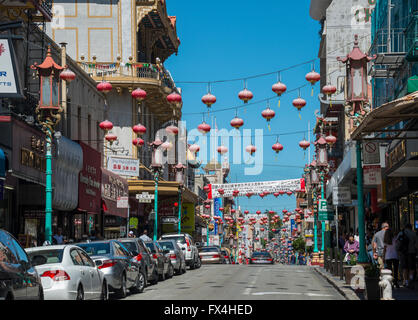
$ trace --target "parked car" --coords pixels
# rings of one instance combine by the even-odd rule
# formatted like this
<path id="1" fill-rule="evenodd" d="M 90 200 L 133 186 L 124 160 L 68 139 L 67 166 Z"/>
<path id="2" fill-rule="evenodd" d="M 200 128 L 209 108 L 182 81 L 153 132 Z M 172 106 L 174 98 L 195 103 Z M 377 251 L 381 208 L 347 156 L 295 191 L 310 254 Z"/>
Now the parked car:
<path id="1" fill-rule="evenodd" d="M 221 253 L 224 257 L 225 259 L 225 263 L 228 264 L 232 264 L 232 259 L 230 253 L 225 249 L 227 248 L 221 248 Z"/>
<path id="2" fill-rule="evenodd" d="M 0 229 L 0 300 L 6 299 L 7 300 L 34 300 L 36 299 L 43 300 L 44 296 L 41 278 L 34 267 L 33 267 L 27 254 L 17 240 L 7 231 Z"/>
<path id="3" fill-rule="evenodd" d="M 118 239 L 135 257 L 138 261 L 142 261 L 143 265 L 145 269 L 146 279 L 146 283 L 154 284 L 158 283 L 159 277 L 156 260 L 155 262 L 150 251 L 145 245 L 143 240 L 138 238 L 125 238 L 121 239 Z"/>
<path id="4" fill-rule="evenodd" d="M 168 252 L 167 254 L 169 257 L 174 268 L 174 270 L 177 275 L 186 273 L 186 264 L 184 254 L 182 250 L 174 240 L 159 240 L 158 243 L 162 248 L 164 250 L 169 250 L 169 254 Z"/>
<path id="5" fill-rule="evenodd" d="M 145 286 L 145 275 L 142 270 L 141 261 L 137 261 L 131 253 L 121 243 L 116 240 L 104 240 L 100 241 L 95 241 L 87 243 L 81 243 L 75 244 L 85 250 L 89 256 L 93 259 L 95 263 L 104 275 L 109 287 L 109 291 L 116 292 L 117 295 L 122 298 L 126 297 L 128 288 L 132 293 L 139 293 L 143 291 Z"/>
<path id="6" fill-rule="evenodd" d="M 174 273 L 174 268 L 169 257 L 165 255 L 170 252 L 167 250 L 163 250 L 160 246 L 156 241 L 146 241 L 145 244 L 148 247 L 152 254 L 153 259 L 157 262 L 158 271 L 160 279 L 160 280 L 164 281 L 167 278 L 172 278 L 172 277 Z"/>
<path id="7" fill-rule="evenodd" d="M 202 264 L 211 263 L 220 264 L 224 264 L 227 262 L 226 261 L 223 254 L 222 255 L 221 250 L 219 247 L 215 246 L 207 246 L 201 248 L 199 254 Z"/>
<path id="8" fill-rule="evenodd" d="M 185 256 L 186 265 L 193 269 L 201 267 L 201 263 L 198 250 L 191 236 L 186 233 L 182 233 L 178 234 L 174 233 L 172 234 L 165 234 L 160 237 L 160 240 L 165 240 L 169 239 L 171 240 L 175 240 L 181 249 L 182 249 Z"/>
<path id="9" fill-rule="evenodd" d="M 47 246 L 28 248 L 26 250 L 33 266 L 41 277 L 45 300 L 84 300 L 97 299 L 108 300 L 108 287 L 107 282 L 104 276 L 93 261 L 84 250 L 77 246 L 73 245 L 54 245 L 52 246 Z"/>
<path id="10" fill-rule="evenodd" d="M 250 264 L 274 264 L 274 261 L 270 253 L 266 251 L 257 251 L 253 253 L 250 259 Z"/>

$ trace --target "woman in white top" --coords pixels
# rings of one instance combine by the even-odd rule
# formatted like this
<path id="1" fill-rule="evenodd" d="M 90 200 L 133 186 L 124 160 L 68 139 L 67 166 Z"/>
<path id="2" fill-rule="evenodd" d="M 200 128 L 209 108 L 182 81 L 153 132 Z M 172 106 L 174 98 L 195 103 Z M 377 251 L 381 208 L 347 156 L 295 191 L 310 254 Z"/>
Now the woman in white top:
<path id="1" fill-rule="evenodd" d="M 394 279 L 393 285 L 397 287 L 395 288 L 399 288 L 398 279 L 398 273 L 399 259 L 398 254 L 395 247 L 396 239 L 391 229 L 390 228 L 385 231 L 384 238 L 384 253 L 385 267 L 391 270 L 392 270 L 392 274 Z"/>

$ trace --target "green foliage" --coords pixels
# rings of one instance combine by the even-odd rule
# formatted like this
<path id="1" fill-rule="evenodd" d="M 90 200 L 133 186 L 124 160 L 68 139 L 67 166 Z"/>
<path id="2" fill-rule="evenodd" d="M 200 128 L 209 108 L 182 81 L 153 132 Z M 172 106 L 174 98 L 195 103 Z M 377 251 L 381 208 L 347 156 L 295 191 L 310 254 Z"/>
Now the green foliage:
<path id="1" fill-rule="evenodd" d="M 378 278 L 380 275 L 380 271 L 377 265 L 375 264 L 370 264 L 366 266 L 365 267 L 365 276 L 369 278 Z"/>
<path id="2" fill-rule="evenodd" d="M 349 255 L 350 259 L 348 262 L 350 266 L 353 266 L 357 264 L 357 258 L 355 254 L 351 254 Z"/>
<path id="3" fill-rule="evenodd" d="M 304 237 L 300 237 L 296 239 L 295 239 L 292 244 L 293 248 L 295 252 L 305 252 L 306 244 L 304 239 L 302 238 Z"/>

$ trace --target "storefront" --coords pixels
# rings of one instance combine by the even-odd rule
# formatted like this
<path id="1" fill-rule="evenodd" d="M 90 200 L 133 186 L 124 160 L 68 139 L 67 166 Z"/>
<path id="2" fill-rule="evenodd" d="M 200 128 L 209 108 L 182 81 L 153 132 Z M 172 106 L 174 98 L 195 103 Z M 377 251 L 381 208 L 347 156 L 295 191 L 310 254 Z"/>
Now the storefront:
<path id="1" fill-rule="evenodd" d="M 78 206 L 72 217 L 72 236 L 75 242 L 88 238 L 92 233 L 92 231 L 101 231 L 103 223 L 102 224 L 101 205 L 101 183 L 102 179 L 101 162 L 101 154 L 97 151 L 86 144 L 82 142 L 78 142 L 83 152 L 83 164 L 82 169 L 79 174 L 78 189 Z"/>
<path id="2" fill-rule="evenodd" d="M 116 174 L 101 167 L 102 173 L 102 185 L 101 189 L 102 207 L 104 219 L 103 228 L 103 234 L 106 239 L 113 239 L 115 238 L 126 237 L 127 233 L 128 215 L 128 207 L 126 202 L 120 200 L 121 197 L 128 197 L 129 188 L 127 180 Z"/>

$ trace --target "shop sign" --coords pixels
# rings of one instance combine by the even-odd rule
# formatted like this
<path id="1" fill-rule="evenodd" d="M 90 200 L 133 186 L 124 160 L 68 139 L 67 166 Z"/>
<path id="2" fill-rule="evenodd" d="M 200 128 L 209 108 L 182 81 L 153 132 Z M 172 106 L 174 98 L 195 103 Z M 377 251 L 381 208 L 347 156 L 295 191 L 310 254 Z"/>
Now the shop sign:
<path id="1" fill-rule="evenodd" d="M 17 73 L 16 62 L 16 57 L 14 51 L 13 42 L 9 39 L 4 39 L 4 35 L 3 38 L 0 38 L 0 98 L 24 98 L 19 84 L 19 74 Z"/>
<path id="2" fill-rule="evenodd" d="M 174 217 L 162 217 L 161 222 L 164 224 L 177 224 L 178 222 L 178 218 Z"/>
<path id="3" fill-rule="evenodd" d="M 405 160 L 406 156 L 406 141 L 402 140 L 393 150 L 388 153 L 386 162 L 387 164 L 387 170 L 389 170 L 397 164 L 402 161 Z"/>
<path id="4" fill-rule="evenodd" d="M 115 215 L 123 218 L 127 218 L 128 208 L 128 185 L 127 181 L 123 178 L 114 173 L 103 168 L 101 168 L 102 177 L 101 184 L 101 197 L 105 203 L 107 210 L 105 210 L 105 214 Z M 119 206 L 118 203 L 118 198 L 119 200 Z"/>
<path id="5" fill-rule="evenodd" d="M 186 232 L 190 234 L 192 234 L 195 230 L 195 207 L 193 203 L 184 203 L 182 204 L 181 217 L 181 232 Z"/>
<path id="6" fill-rule="evenodd" d="M 119 158 L 110 156 L 108 157 L 107 158 L 107 169 L 112 172 L 119 175 L 124 176 L 133 176 L 138 177 L 139 175 L 139 159 Z"/>
<path id="7" fill-rule="evenodd" d="M 350 187 L 334 187 L 333 190 L 333 203 L 334 205 L 338 205 L 351 204 L 351 192 Z"/>
<path id="8" fill-rule="evenodd" d="M 369 141 L 364 143 L 363 144 L 363 163 L 364 165 L 375 164 L 380 164 L 380 147 L 378 142 Z"/>
<path id="9" fill-rule="evenodd" d="M 101 169 L 101 154 L 97 151 L 86 144 L 79 142 L 83 152 L 83 167 L 79 175 L 79 194 L 78 209 L 89 212 L 98 213 L 102 210 L 100 206 L 102 194 L 101 193 L 102 172 Z"/>
<path id="10" fill-rule="evenodd" d="M 137 229 L 138 223 L 139 222 L 138 218 L 134 217 L 131 217 L 129 220 L 129 227 L 132 229 Z"/>
<path id="11" fill-rule="evenodd" d="M 83 166 L 83 153 L 80 145 L 65 137 L 56 140 L 57 152 L 56 157 L 53 162 L 53 200 L 52 205 L 55 210 L 71 211 L 77 208 L 78 202 L 79 173 Z"/>

